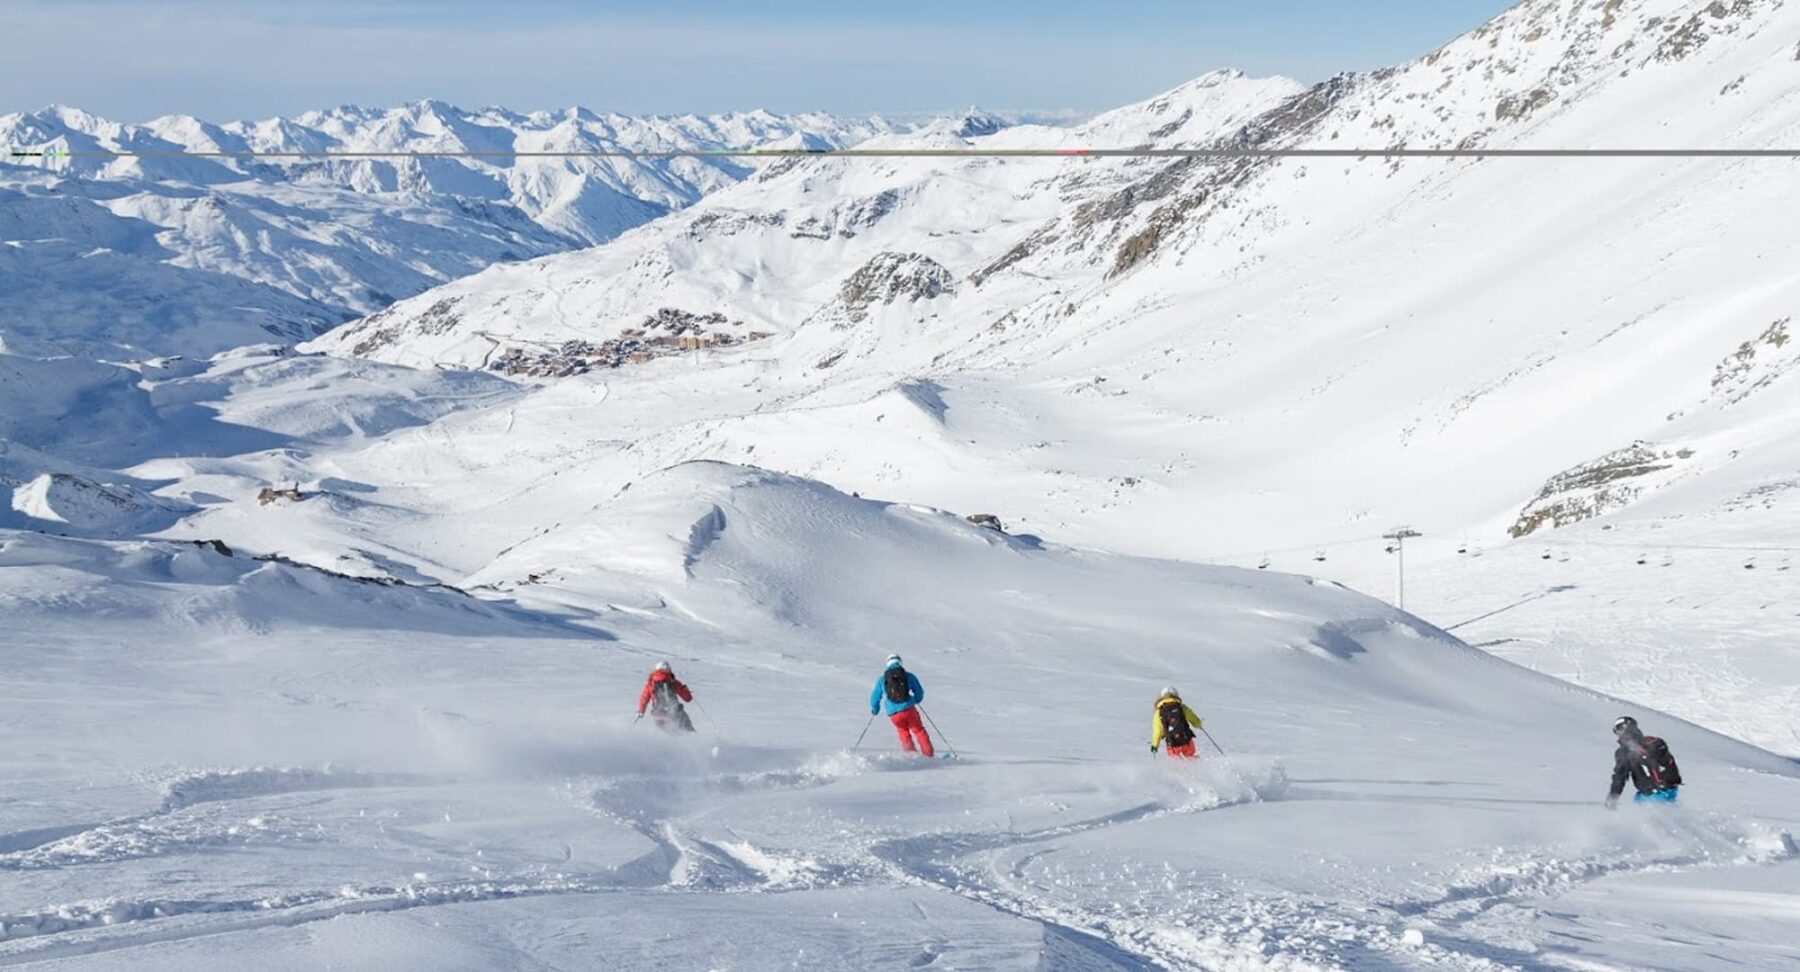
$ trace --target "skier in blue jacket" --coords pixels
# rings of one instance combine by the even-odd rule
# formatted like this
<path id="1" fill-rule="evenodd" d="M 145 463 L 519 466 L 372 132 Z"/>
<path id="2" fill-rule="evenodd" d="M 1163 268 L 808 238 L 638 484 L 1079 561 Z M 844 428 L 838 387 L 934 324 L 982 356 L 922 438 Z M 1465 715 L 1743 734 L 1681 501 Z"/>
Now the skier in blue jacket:
<path id="1" fill-rule="evenodd" d="M 888 656 L 885 671 L 876 681 L 871 693 L 869 703 L 872 716 L 884 711 L 896 729 L 902 749 L 907 752 L 918 751 L 928 758 L 935 755 L 933 744 L 922 722 L 918 707 L 924 699 L 924 690 L 917 677 L 906 671 L 898 654 Z"/>

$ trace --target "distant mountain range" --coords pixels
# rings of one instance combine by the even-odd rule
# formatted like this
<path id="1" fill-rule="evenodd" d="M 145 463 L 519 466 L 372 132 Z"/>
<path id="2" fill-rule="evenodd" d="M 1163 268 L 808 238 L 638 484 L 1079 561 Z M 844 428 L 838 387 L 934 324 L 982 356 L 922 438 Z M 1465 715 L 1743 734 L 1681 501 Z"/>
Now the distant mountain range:
<path id="1" fill-rule="evenodd" d="M 292 159 L 173 157 L 98 159 L 0 159 L 0 286 L 9 314 L 0 324 L 0 346 L 27 353 L 132 356 L 209 353 L 260 339 L 295 340 L 487 266 L 603 242 L 751 175 L 757 163 L 735 159 L 485 158 Z M 56 151 L 211 152 L 530 152 L 841 146 L 910 127 L 876 118 L 843 119 L 823 114 L 778 115 L 761 111 L 710 116 L 636 117 L 581 109 L 523 114 L 496 108 L 468 111 L 436 100 L 389 109 L 342 107 L 285 118 L 217 124 L 182 115 L 131 126 L 65 107 L 0 116 L 0 146 Z"/>

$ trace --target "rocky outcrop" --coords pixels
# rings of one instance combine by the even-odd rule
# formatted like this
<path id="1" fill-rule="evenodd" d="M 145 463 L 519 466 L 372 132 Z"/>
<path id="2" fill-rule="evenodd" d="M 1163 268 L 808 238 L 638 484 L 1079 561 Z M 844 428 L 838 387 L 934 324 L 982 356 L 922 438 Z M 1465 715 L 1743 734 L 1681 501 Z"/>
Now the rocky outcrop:
<path id="1" fill-rule="evenodd" d="M 1003 524 L 998 517 L 992 514 L 979 513 L 968 515 L 965 519 L 971 524 L 986 529 L 1001 533 L 1005 532 Z"/>
<path id="2" fill-rule="evenodd" d="M 1509 533 L 1514 538 L 1523 537 L 1547 526 L 1554 529 L 1599 516 L 1630 504 L 1667 472 L 1695 454 L 1690 450 L 1659 451 L 1645 441 L 1633 445 L 1571 468 L 1550 478 L 1532 501 L 1525 506 Z"/>
<path id="3" fill-rule="evenodd" d="M 397 305 L 376 313 L 350 326 L 345 333 L 345 337 L 355 337 L 349 353 L 356 357 L 369 357 L 372 353 L 403 342 L 412 336 L 445 334 L 456 328 L 463 318 L 455 311 L 461 297 L 452 296 L 435 301 L 423 310 L 407 317 Z"/>
<path id="4" fill-rule="evenodd" d="M 896 211 L 909 194 L 898 189 L 890 188 L 874 195 L 854 200 L 821 215 L 807 217 L 795 226 L 790 234 L 791 238 L 825 240 L 834 238 L 851 239 Z"/>
<path id="5" fill-rule="evenodd" d="M 1728 404 L 1735 404 L 1779 379 L 1800 362 L 1800 342 L 1795 342 L 1790 334 L 1791 318 L 1785 318 L 1774 322 L 1756 338 L 1745 342 L 1717 365 L 1711 384 L 1713 397 L 1724 397 Z"/>
<path id="6" fill-rule="evenodd" d="M 844 280 L 836 297 L 812 316 L 807 322 L 829 322 L 832 327 L 842 329 L 866 322 L 873 308 L 902 302 L 910 304 L 934 299 L 955 292 L 956 276 L 941 264 L 921 254 L 890 252 L 879 253 Z"/>

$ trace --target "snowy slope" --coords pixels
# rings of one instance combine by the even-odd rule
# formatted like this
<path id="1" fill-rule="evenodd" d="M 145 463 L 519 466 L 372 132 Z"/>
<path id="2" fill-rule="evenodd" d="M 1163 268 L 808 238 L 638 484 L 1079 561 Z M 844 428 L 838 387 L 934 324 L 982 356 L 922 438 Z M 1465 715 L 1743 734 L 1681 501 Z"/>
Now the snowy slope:
<path id="1" fill-rule="evenodd" d="M 824 147 L 846 144 L 894 128 L 884 121 L 756 112 L 708 117 L 635 117 L 578 110 L 521 114 L 493 108 L 472 112 L 433 100 L 383 111 L 344 107 L 286 119 L 214 124 L 181 115 L 130 126 L 64 107 L 0 116 L 0 147 L 53 151 L 127 151 L 152 153 L 143 158 L 0 159 L 0 289 L 9 309 L 0 340 L 16 353 L 122 356 L 213 352 L 275 336 L 290 341 L 492 264 L 557 252 L 609 239 L 751 174 L 753 165 L 725 160 L 629 160 L 573 157 L 452 159 L 378 158 L 333 160 L 167 157 L 180 152 L 517 152 L 696 149 L 784 144 L 796 139 Z"/>
<path id="2" fill-rule="evenodd" d="M 0 963 L 88 969 L 907 968 L 1777 972 L 1800 965 L 1800 705 L 1791 558 L 1800 551 L 1792 165 L 1741 161 L 785 160 L 751 172 L 342 163 L 247 169 L 187 159 L 107 165 L 72 176 L 5 168 L 6 287 L 60 314 L 0 314 L 0 712 Z M 1774 0 L 1532 0 L 1414 64 L 1313 87 L 1222 72 L 1071 127 L 1001 126 L 980 111 L 877 138 L 892 147 L 1363 144 L 1535 146 L 1800 143 L 1800 10 Z M 61 110 L 32 122 L 114 145 L 497 147 L 554 138 L 810 139 L 777 123 L 464 112 L 429 103 L 231 127 L 173 118 L 131 128 Z M 1669 739 L 1688 781 L 1677 807 L 1602 809 L 1616 715 Z M 933 734 L 955 760 L 906 759 L 865 703 L 890 650 L 924 679 Z M 631 717 L 645 671 L 664 658 L 696 689 L 698 739 L 666 739 Z M 1203 764 L 1179 767 L 1145 751 L 1150 704 L 1172 682 L 1206 718 Z M 554 256 L 615 205 L 600 187 L 673 213 Z M 1406 612 L 1390 606 L 1398 563 L 1379 535 L 1406 521 L 1426 534 L 1407 543 Z M 294 349 L 318 323 L 459 277 Z"/>
<path id="3" fill-rule="evenodd" d="M 728 464 L 690 464 L 651 477 L 501 559 L 481 601 L 450 590 L 371 584 L 172 542 L 110 543 L 5 533 L 0 558 L 14 733 L 35 741 L 1 761 L 2 960 L 135 969 L 390 963 L 403 968 L 654 966 L 880 968 L 1551 968 L 1614 960 L 1655 943 L 1654 917 L 1618 911 L 1608 881 L 1643 880 L 1649 894 L 1791 895 L 1800 775 L 1789 761 L 1511 666 L 1328 581 L 1083 552 L 992 533 L 930 508 L 855 498 L 814 482 Z M 1602 810 L 1610 717 L 1634 710 L 1675 745 L 1693 785 L 1673 811 Z M 898 758 L 883 726 L 851 753 L 881 657 L 898 649 L 924 681 L 939 740 L 963 759 L 931 765 Z M 1232 756 L 1182 768 L 1151 760 L 1143 740 L 1156 685 L 1178 683 Z M 667 656 L 699 695 L 702 741 L 662 740 L 629 720 L 637 686 L 652 661 Z M 1729 926 L 1751 969 L 1793 961 L 1792 913 L 1766 907 Z M 1599 939 L 1559 932 L 1599 920 L 1612 924 Z M 564 573 L 547 583 L 528 576 L 546 563 Z"/>
<path id="4" fill-rule="evenodd" d="M 1589 682 L 1641 695 L 1793 751 L 1791 575 L 1690 558 L 1650 585 L 1625 568 L 1667 546 L 1724 547 L 1719 560 L 1800 553 L 1792 510 L 1796 475 L 1795 349 L 1800 183 L 1782 160 L 795 160 L 594 250 L 490 269 L 336 330 L 313 347 L 400 363 L 487 368 L 605 385 L 608 405 L 581 426 L 595 451 L 567 455 L 566 474 L 616 484 L 687 458 L 739 460 L 966 511 L 986 511 L 1057 539 L 1138 553 L 1327 572 L 1362 589 L 1391 591 L 1394 565 L 1380 535 L 1404 522 L 1428 535 L 1408 549 L 1413 568 L 1460 578 L 1469 547 L 1491 552 L 1523 535 L 1514 569 L 1471 588 L 1439 583 L 1415 607 L 1449 623 L 1480 616 L 1535 591 L 1576 583 L 1582 598 L 1539 599 L 1497 618 L 1487 638 L 1538 642 L 1546 668 L 1574 651 Z M 1581 147 L 1782 146 L 1800 142 L 1799 8 L 1775 2 L 1533 0 L 1416 62 L 1311 88 L 1220 74 L 1069 130 L 1023 127 L 968 138 L 940 128 L 887 140 L 901 146 L 1229 145 Z M 1715 661 L 1683 660 L 1682 647 L 1715 642 L 1740 598 L 1763 614 L 1719 648 L 1757 658 L 1727 703 L 1709 688 Z M 676 354 L 632 334 L 667 312 L 724 317 L 728 346 Z M 1537 542 L 1561 528 L 1559 543 L 1610 541 L 1593 572 L 1548 576 Z M 1676 580 L 1740 593 L 1698 614 L 1662 588 Z M 1619 627 L 1584 625 L 1586 598 L 1618 607 Z M 594 391 L 544 392 L 580 401 Z"/>
<path id="5" fill-rule="evenodd" d="M 401 363 L 481 365 L 495 341 L 537 346 L 613 338 L 664 306 L 694 313 L 724 310 L 776 335 L 845 330 L 837 312 L 861 278 L 904 288 L 911 265 L 925 259 L 950 269 L 958 280 L 992 264 L 1046 220 L 1066 211 L 1097 212 L 1151 167 L 1139 160 L 1120 164 L 973 159 L 789 159 L 772 164 L 745 183 L 617 242 L 573 257 L 503 266 L 403 303 L 335 332 L 318 346 Z M 910 133 L 876 137 L 860 147 L 908 149 L 1048 148 L 1086 144 L 1175 146 L 1200 143 L 1235 130 L 1301 91 L 1296 82 L 1220 72 L 1147 102 L 1107 113 L 1071 130 L 1024 125 L 995 131 L 985 118 L 946 119 Z M 993 300 L 973 279 L 958 295 L 879 290 L 876 318 L 908 322 L 940 312 L 934 297 L 947 295 L 984 306 Z M 939 351 L 950 337 L 966 337 L 967 321 L 928 336 Z M 804 348 L 845 344 L 814 333 Z M 861 329 L 883 335 L 890 329 L 871 325 Z"/>

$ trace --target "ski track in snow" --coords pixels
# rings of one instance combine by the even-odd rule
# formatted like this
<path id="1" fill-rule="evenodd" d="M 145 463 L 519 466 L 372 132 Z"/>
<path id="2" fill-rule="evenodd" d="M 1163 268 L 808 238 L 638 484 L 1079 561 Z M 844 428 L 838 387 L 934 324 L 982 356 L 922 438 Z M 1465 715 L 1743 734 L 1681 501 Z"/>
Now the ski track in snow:
<path id="1" fill-rule="evenodd" d="M 592 793 L 594 811 L 632 827 L 658 849 L 607 874 L 519 876 L 507 879 L 399 885 L 355 885 L 255 897 L 107 900 L 70 903 L 33 913 L 0 916 L 0 941 L 24 947 L 0 954 L 2 966 L 329 919 L 346 915 L 535 896 L 657 890 L 673 893 L 774 893 L 895 881 L 927 885 L 1045 925 L 1069 947 L 1104 960 L 1102 967 L 1155 968 L 1074 922 L 1037 909 L 1007 906 L 1000 897 L 949 877 L 957 868 L 946 860 L 1047 841 L 1173 813 L 1199 812 L 1232 803 L 1204 797 L 1187 807 L 1148 803 L 1087 821 L 1018 834 L 948 832 L 879 842 L 857 856 L 798 855 L 761 848 L 748 842 L 707 840 L 685 830 L 676 809 L 683 800 L 826 787 L 843 775 L 939 768 L 895 759 L 823 756 L 800 768 L 682 778 L 630 774 L 601 780 Z M 267 834 L 185 832 L 169 819 L 205 804 L 340 789 L 419 785 L 433 781 L 425 777 L 262 768 L 190 774 L 170 781 L 162 807 L 150 813 L 107 823 L 48 829 L 5 837 L 12 850 L 0 859 L 0 869 L 56 868 L 191 850 L 222 842 L 252 840 Z"/>
<path id="2" fill-rule="evenodd" d="M 1355 924 L 1323 917 L 1325 905 L 1301 906 L 1278 912 L 1265 902 L 1207 893 L 1205 906 L 1178 918 L 1161 908 L 1103 912 L 1057 905 L 1043 897 L 1044 888 L 1032 886 L 1024 873 L 1026 865 L 1055 852 L 1055 848 L 1032 851 L 1003 868 L 1005 854 L 1060 839 L 1174 815 L 1242 808 L 1267 799 L 1280 799 L 1287 783 L 1278 769 L 1233 798 L 1212 794 L 1178 806 L 1152 801 L 1083 821 L 1019 833 L 943 833 L 881 842 L 871 849 L 900 879 L 930 886 L 1007 914 L 1044 924 L 1047 932 L 1086 954 L 1097 968 L 1133 970 L 1154 969 L 1280 968 L 1290 970 L 1334 967 L 1310 965 L 1303 956 L 1331 954 L 1342 947 Z M 1279 937 L 1285 955 L 1276 958 L 1231 934 L 1234 928 L 1257 940 Z M 1329 929 L 1330 948 L 1321 949 L 1317 937 Z"/>
<path id="3" fill-rule="evenodd" d="M 1196 969 L 1244 968 L 1293 970 L 1359 968 L 1365 959 L 1383 968 L 1406 962 L 1449 969 L 1560 972 L 1572 966 L 1555 955 L 1539 956 L 1461 936 L 1461 926 L 1489 910 L 1564 893 L 1578 885 L 1615 874 L 1771 863 L 1800 855 L 1792 836 L 1784 833 L 1765 838 L 1760 847 L 1709 848 L 1648 858 L 1623 853 L 1615 859 L 1534 858 L 1494 864 L 1430 899 L 1375 903 L 1368 916 L 1345 916 L 1341 907 L 1291 896 L 1255 897 L 1208 889 L 1181 911 L 1172 914 L 1165 901 L 1105 911 L 1056 905 L 1026 875 L 1026 867 L 1057 849 L 1034 850 L 1006 864 L 1005 855 L 1057 839 L 1177 814 L 1245 808 L 1264 799 L 1281 799 L 1287 782 L 1277 776 L 1263 793 L 1176 808 L 1154 801 L 1084 821 L 1020 833 L 944 833 L 879 842 L 871 851 L 903 879 L 937 888 L 1013 916 L 1032 920 L 1088 951 L 1106 967 Z M 1431 921 L 1430 943 L 1408 943 L 1403 927 L 1421 918 Z M 1704 826 L 1684 821 L 1686 828 L 1714 840 L 1731 831 L 1726 821 L 1708 820 Z"/>
<path id="4" fill-rule="evenodd" d="M 524 875 L 514 878 L 393 885 L 368 884 L 249 897 L 77 901 L 30 914 L 0 915 L 0 943 L 24 945 L 18 951 L 0 951 L 0 965 L 12 965 L 138 947 L 151 944 L 323 920 L 346 915 L 559 894 L 583 894 L 637 887 L 639 882 L 600 875 Z M 146 814 L 100 824 L 80 824 L 0 836 L 0 871 L 57 868 L 166 854 L 258 839 L 303 839 L 299 826 L 284 835 L 263 827 L 211 829 L 181 819 L 184 811 L 210 804 L 334 790 L 418 786 L 444 781 L 435 777 L 326 771 L 297 768 L 257 768 L 231 771 L 210 771 L 180 776 L 168 783 L 162 806 Z M 629 866 L 617 872 L 628 877 L 633 871 Z"/>
<path id="5" fill-rule="evenodd" d="M 1062 841 L 1185 815 L 1257 812 L 1258 803 L 1308 795 L 1290 788 L 1278 764 L 1203 764 L 1170 785 L 1186 795 L 1146 801 L 1077 821 L 1023 830 L 944 830 L 801 854 L 759 845 L 750 839 L 700 836 L 693 815 L 715 816 L 732 798 L 824 789 L 853 776 L 891 771 L 981 771 L 981 761 L 943 764 L 821 753 L 793 766 L 720 773 L 633 773 L 570 781 L 587 789 L 590 809 L 641 834 L 656 849 L 609 871 L 390 884 L 370 883 L 260 895 L 93 900 L 0 917 L 0 966 L 27 963 L 378 912 L 551 895 L 771 893 L 893 884 L 927 887 L 1039 925 L 1070 967 L 1108 969 L 1310 969 L 1401 967 L 1547 972 L 1569 968 L 1553 954 L 1531 955 L 1460 934 L 1467 922 L 1491 910 L 1557 894 L 1610 874 L 1780 861 L 1798 854 L 1792 835 L 1732 839 L 1731 820 L 1680 817 L 1661 823 L 1689 849 L 1647 857 L 1627 851 L 1578 859 L 1496 857 L 1429 896 L 1371 904 L 1362 914 L 1288 894 L 1250 895 L 1215 886 L 1187 892 L 1173 912 L 1165 896 L 1108 895 L 1105 910 L 1059 902 L 1054 889 L 1035 882 L 1031 870 L 1066 849 Z M 169 780 L 161 806 L 140 816 L 105 823 L 54 827 L 0 836 L 0 870 L 71 867 L 144 855 L 189 853 L 224 843 L 300 838 L 304 825 L 209 831 L 186 817 L 219 804 L 347 789 L 416 787 L 445 783 L 446 777 L 256 767 L 191 773 Z M 1430 928 L 1430 943 L 1407 942 L 1403 931 L 1422 924 Z"/>
<path id="6" fill-rule="evenodd" d="M 0 836 L 0 872 L 54 868 L 164 854 L 180 848 L 244 842 L 257 836 L 274 837 L 279 834 L 259 823 L 216 830 L 180 816 L 182 811 L 208 804 L 281 795 L 355 788 L 416 785 L 422 778 L 385 774 L 363 774 L 291 768 L 287 769 L 260 768 L 231 771 L 210 771 L 176 777 L 165 786 L 165 797 L 159 809 L 139 815 L 103 822 L 67 825 Z M 302 839 L 296 834 L 288 834 L 286 839 Z"/>
<path id="7" fill-rule="evenodd" d="M 590 883 L 576 877 L 544 880 L 511 880 L 393 886 L 347 886 L 339 889 L 289 893 L 267 897 L 230 899 L 112 901 L 70 904 L 35 915 L 13 915 L 0 918 L 6 943 L 22 938 L 67 936 L 70 940 L 28 941 L 24 949 L 0 954 L 0 967 L 119 950 L 178 940 L 248 931 L 275 925 L 292 926 L 347 915 L 558 894 L 582 894 L 619 889 L 613 885 Z M 131 926 L 124 934 L 99 934 L 88 940 L 79 940 L 79 933 L 118 928 Z M 193 923 L 182 920 L 224 915 L 224 920 Z"/>
<path id="8" fill-rule="evenodd" d="M 1312 972 L 1593 972 L 1640 968 L 1800 967 L 1794 605 L 1796 307 L 1797 186 L 1756 160 L 1506 160 L 782 160 L 759 170 L 564 164 L 422 166 L 402 199 L 341 183 L 386 163 L 351 164 L 308 186 L 207 166 L 17 168 L 0 189 L 17 316 L 0 337 L 1 660 L 6 662 L 0 966 L 103 955 L 132 968 L 172 957 L 143 947 L 215 936 L 196 964 L 237 969 L 288 946 L 288 967 L 431 964 L 430 947 L 482 946 L 492 967 L 588 968 L 631 948 L 675 967 L 701 953 L 786 965 Z M 1528 1 L 1418 62 L 1314 86 L 1222 73 L 1076 127 L 964 134 L 938 124 L 879 145 L 1386 145 L 1791 144 L 1800 5 L 1771 0 Z M 998 751 L 953 763 L 789 748 L 849 741 L 872 660 L 891 649 L 921 663 L 952 736 Z M 655 657 L 675 657 L 741 746 L 594 731 Z M 1671 740 L 1692 783 L 1678 808 L 1599 809 L 1612 717 L 1633 711 Z M 467 113 L 426 102 L 391 112 L 322 114 L 388 146 L 461 144 L 476 121 L 597 138 L 618 119 Z M 1196 766 L 1142 760 L 1143 696 L 1169 679 L 1187 687 L 1235 754 Z M 189 119 L 125 128 L 55 108 L 0 120 L 31 143 L 213 139 Z M 831 119 L 760 117 L 656 142 L 746 144 Z M 243 341 L 291 338 L 376 306 L 386 309 L 300 348 Z M 1414 617 L 1357 594 L 1403 583 Z M 1404 521 L 1419 529 L 1402 553 L 1375 539 Z M 982 510 L 1027 533 L 1005 536 L 964 520 Z M 358 916 L 281 942 L 278 929 Z M 884 916 L 822 914 L 843 898 Z M 596 921 L 613 903 L 635 928 Z"/>

